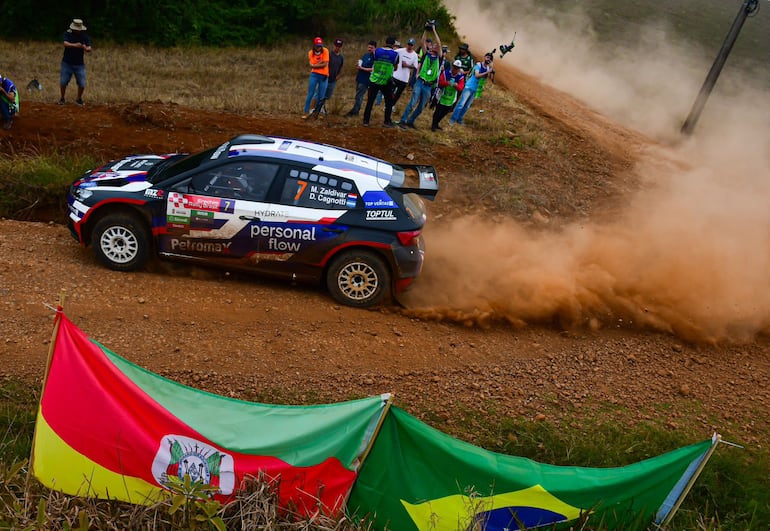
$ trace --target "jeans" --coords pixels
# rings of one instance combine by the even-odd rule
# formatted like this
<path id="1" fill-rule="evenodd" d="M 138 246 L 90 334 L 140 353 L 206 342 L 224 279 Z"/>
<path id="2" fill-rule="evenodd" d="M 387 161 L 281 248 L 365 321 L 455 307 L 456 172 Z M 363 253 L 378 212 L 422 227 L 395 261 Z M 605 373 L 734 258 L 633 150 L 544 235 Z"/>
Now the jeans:
<path id="1" fill-rule="evenodd" d="M 324 99 L 329 100 L 332 96 L 336 87 L 336 80 L 334 81 L 328 81 Z"/>
<path id="2" fill-rule="evenodd" d="M 348 114 L 353 115 L 357 115 L 360 111 L 363 101 L 364 96 L 367 92 L 369 87 L 369 81 L 364 82 L 366 83 L 358 82 L 356 86 L 355 100 L 354 105 Z"/>
<path id="3" fill-rule="evenodd" d="M 308 86 L 308 92 L 304 107 L 304 113 L 307 114 L 310 110 L 310 105 L 315 95 L 317 104 L 325 96 L 328 82 L 328 76 L 327 76 L 313 72 L 310 75 Z"/>
<path id="4" fill-rule="evenodd" d="M 6 122 L 10 121 L 11 117 L 15 114 L 15 107 L 12 113 L 11 105 L 6 101 L 4 97 L 0 99 L 0 110 L 2 114 L 3 121 Z"/>
<path id="5" fill-rule="evenodd" d="M 401 118 L 401 123 L 408 124 L 413 124 L 424 108 L 429 102 L 432 89 L 432 85 L 419 78 L 413 89 L 412 96 Z"/>
<path id="6" fill-rule="evenodd" d="M 461 94 L 460 98 L 450 119 L 451 122 L 463 123 L 463 118 L 470 108 L 475 98 L 476 92 L 476 88 L 468 89 L 470 88 L 465 88 Z"/>

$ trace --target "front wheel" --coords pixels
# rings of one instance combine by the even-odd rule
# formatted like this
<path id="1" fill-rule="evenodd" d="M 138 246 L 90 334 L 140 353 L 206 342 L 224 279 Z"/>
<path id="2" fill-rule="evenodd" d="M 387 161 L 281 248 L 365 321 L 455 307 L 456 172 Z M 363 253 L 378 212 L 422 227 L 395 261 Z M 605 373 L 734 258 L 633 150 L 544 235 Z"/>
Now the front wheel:
<path id="1" fill-rule="evenodd" d="M 327 288 L 334 299 L 343 304 L 356 307 L 368 307 L 378 304 L 390 295 L 390 270 L 379 256 L 369 251 L 360 250 L 346 252 L 337 257 L 327 271 L 326 280 Z"/>
<path id="2" fill-rule="evenodd" d="M 131 271 L 142 268 L 148 259 L 150 242 L 147 227 L 135 216 L 120 214 L 106 216 L 96 224 L 92 237 L 95 255 L 104 265 L 111 269 L 121 271 Z"/>

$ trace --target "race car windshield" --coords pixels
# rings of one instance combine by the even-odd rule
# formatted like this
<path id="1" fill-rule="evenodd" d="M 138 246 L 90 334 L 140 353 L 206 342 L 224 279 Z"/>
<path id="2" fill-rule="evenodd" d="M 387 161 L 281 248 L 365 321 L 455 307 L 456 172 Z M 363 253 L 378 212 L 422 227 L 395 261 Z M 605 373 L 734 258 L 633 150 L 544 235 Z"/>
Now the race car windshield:
<path id="1" fill-rule="evenodd" d="M 198 167 L 204 162 L 209 160 L 216 148 L 214 148 L 192 155 L 183 155 L 172 157 L 150 169 L 148 173 L 148 181 L 152 183 L 156 183 L 170 178 Z"/>

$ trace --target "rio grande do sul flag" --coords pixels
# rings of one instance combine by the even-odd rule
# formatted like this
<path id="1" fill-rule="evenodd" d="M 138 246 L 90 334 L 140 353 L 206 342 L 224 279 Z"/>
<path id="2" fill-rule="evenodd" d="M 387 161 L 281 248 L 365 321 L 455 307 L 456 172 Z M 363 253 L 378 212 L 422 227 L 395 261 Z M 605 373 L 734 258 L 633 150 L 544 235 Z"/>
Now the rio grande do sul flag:
<path id="1" fill-rule="evenodd" d="M 356 477 L 359 457 L 367 448 L 386 407 L 387 395 L 336 404 L 304 407 L 265 405 L 225 398 L 183 386 L 134 365 L 90 339 L 59 311 L 56 318 L 55 339 L 36 423 L 32 457 L 32 472 L 46 486 L 68 494 L 121 500 L 136 503 L 151 503 L 165 495 L 164 484 L 170 476 L 185 477 L 219 488 L 218 500 L 224 501 L 235 494 L 245 476 L 261 476 L 278 481 L 280 506 L 290 505 L 299 514 L 311 515 L 322 509 L 331 515 L 340 511 Z"/>
<path id="2" fill-rule="evenodd" d="M 587 515 L 602 529 L 646 529 L 650 521 L 662 522 L 686 491 L 685 486 L 709 455 L 718 439 L 701 442 L 644 461 L 620 468 L 587 468 L 545 465 L 527 459 L 490 452 L 439 432 L 394 406 L 390 408 L 369 454 L 360 471 L 348 502 L 348 511 L 358 517 L 373 517 L 377 529 L 450 531 L 475 529 L 496 530 L 532 529 L 573 522 Z"/>

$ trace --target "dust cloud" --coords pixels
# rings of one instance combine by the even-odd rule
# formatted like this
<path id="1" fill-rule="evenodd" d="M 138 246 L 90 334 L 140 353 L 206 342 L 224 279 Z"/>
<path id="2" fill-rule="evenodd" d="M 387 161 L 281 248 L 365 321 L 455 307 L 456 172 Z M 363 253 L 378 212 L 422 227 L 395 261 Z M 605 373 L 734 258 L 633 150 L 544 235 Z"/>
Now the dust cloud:
<path id="1" fill-rule="evenodd" d="M 424 274 L 405 299 L 409 309 L 417 315 L 475 323 L 504 320 L 518 326 L 539 322 L 557 322 L 566 328 L 581 327 L 632 326 L 669 332 L 692 341 L 749 341 L 770 331 L 770 97 L 747 76 L 723 73 L 692 136 L 683 140 L 678 133 L 717 51 L 697 50 L 672 38 L 666 26 L 632 28 L 633 38 L 622 44 L 600 44 L 584 14 L 550 12 L 532 2 L 487 2 L 492 8 L 483 9 L 470 0 L 445 2 L 457 18 L 457 28 L 478 55 L 516 37 L 516 49 L 495 65 L 497 69 L 514 67 L 568 93 L 623 125 L 641 131 L 660 143 L 649 147 L 636 169 L 645 184 L 622 214 L 610 223 L 588 222 L 546 231 L 531 229 L 512 220 L 503 222 L 467 217 L 426 227 L 427 254 Z"/>

